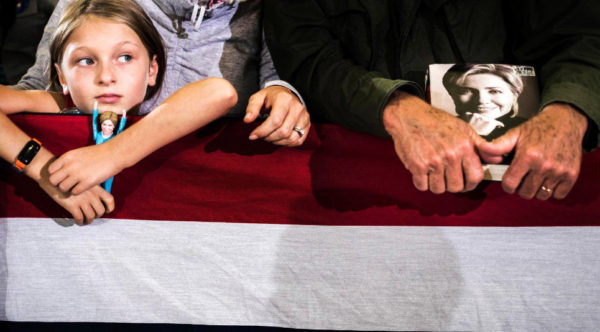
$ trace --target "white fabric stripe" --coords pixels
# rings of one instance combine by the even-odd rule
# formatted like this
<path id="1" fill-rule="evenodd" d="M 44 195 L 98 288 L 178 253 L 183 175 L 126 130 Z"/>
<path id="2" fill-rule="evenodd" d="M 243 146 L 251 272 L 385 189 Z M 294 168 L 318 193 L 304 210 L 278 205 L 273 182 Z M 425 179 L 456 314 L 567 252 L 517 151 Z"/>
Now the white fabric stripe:
<path id="1" fill-rule="evenodd" d="M 571 330 L 598 330 L 600 326 L 600 227 L 520 228 L 416 227 L 345 227 L 120 220 L 101 220 L 88 227 L 60 227 L 51 219 L 2 218 L 0 222 L 0 282 L 1 318 L 16 321 L 58 321 L 125 322 L 252 325 L 323 329 L 400 330 L 507 330 L 534 331 Z"/>

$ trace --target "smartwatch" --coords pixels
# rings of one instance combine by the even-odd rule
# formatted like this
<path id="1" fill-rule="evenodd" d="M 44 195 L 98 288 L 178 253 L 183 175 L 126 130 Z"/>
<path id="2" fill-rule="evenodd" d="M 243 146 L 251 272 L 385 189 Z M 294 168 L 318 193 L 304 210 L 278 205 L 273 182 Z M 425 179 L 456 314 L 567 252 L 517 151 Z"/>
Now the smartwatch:
<path id="1" fill-rule="evenodd" d="M 39 151 L 41 147 L 41 142 L 34 138 L 25 144 L 24 148 L 20 152 L 17 157 L 15 162 L 13 163 L 13 167 L 19 171 L 19 172 L 23 172 L 25 168 L 33 159 Z"/>

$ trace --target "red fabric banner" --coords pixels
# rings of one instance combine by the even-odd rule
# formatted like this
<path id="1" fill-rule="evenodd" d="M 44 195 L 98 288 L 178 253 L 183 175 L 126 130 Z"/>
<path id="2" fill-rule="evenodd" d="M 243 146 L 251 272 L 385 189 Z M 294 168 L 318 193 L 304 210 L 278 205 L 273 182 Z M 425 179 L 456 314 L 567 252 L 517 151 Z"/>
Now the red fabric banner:
<path id="1" fill-rule="evenodd" d="M 600 225 L 600 151 L 584 155 L 580 177 L 570 195 L 563 201 L 522 200 L 517 194 L 510 195 L 504 192 L 498 182 L 484 182 L 474 191 L 468 193 L 435 195 L 429 192 L 420 192 L 414 188 L 410 175 L 396 156 L 391 140 L 353 132 L 333 124 L 314 124 L 306 143 L 301 148 L 283 148 L 261 141 L 250 141 L 246 138 L 255 126 L 232 120 L 221 120 L 158 150 L 136 165 L 115 176 L 112 192 L 116 200 L 116 210 L 105 217 L 129 219 L 335 225 L 513 226 L 555 226 Z M 46 147 L 56 154 L 93 143 L 91 136 L 91 115 L 58 115 L 18 114 L 10 117 L 18 126 L 30 135 L 41 140 Z M 0 217 L 68 217 L 67 213 L 50 199 L 34 182 L 11 169 L 7 162 L 0 164 Z M 128 125 L 140 119 L 132 116 Z"/>

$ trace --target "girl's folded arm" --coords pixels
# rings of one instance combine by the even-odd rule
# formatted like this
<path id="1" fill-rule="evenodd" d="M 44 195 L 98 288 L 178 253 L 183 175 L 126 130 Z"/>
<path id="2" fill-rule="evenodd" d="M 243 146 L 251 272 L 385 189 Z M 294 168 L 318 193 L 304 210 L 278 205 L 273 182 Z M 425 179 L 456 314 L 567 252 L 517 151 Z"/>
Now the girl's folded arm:
<path id="1" fill-rule="evenodd" d="M 72 195 L 66 194 L 50 184 L 47 168 L 54 158 L 53 154 L 42 146 L 35 156 L 32 158 L 30 163 L 24 169 L 24 174 L 37 182 L 42 189 L 57 203 L 67 210 L 74 218 L 76 223 L 81 224 L 90 223 L 94 218 L 98 218 L 114 209 L 114 197 L 98 186 L 95 186 L 79 195 Z M 5 115 L 0 112 L 0 157 L 5 160 L 11 163 L 15 161 L 21 150 L 26 144 L 30 140 L 29 136 L 22 131 Z"/>
<path id="2" fill-rule="evenodd" d="M 126 130 L 103 144 L 85 147 L 73 150 L 64 154 L 49 166 L 51 183 L 64 190 L 72 188 L 71 192 L 77 194 L 97 184 L 102 182 L 126 168 L 134 165 L 139 161 L 154 151 L 167 144 L 202 127 L 225 114 L 237 101 L 237 93 L 231 84 L 222 78 L 209 78 L 185 86 L 164 101 L 152 112 Z"/>
<path id="3" fill-rule="evenodd" d="M 58 93 L 41 90 L 20 90 L 5 86 L 0 86 L 0 111 L 5 114 L 10 114 L 22 112 L 51 113 L 59 113 L 65 106 L 65 101 L 63 96 Z"/>

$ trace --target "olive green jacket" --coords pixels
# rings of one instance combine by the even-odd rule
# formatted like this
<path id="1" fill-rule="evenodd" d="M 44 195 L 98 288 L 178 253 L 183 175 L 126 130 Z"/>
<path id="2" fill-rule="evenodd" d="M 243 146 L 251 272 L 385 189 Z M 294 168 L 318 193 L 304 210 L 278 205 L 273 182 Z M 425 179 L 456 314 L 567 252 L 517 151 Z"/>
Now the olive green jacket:
<path id="1" fill-rule="evenodd" d="M 600 4 L 597 0 L 544 1 L 521 0 L 266 0 L 264 10 L 264 24 L 266 39 L 277 70 L 281 77 L 294 85 L 306 99 L 310 113 L 356 130 L 386 136 L 382 121 L 382 112 L 391 93 L 399 88 L 423 97 L 424 78 L 427 66 L 432 63 L 501 63 L 531 65 L 535 66 L 541 87 L 541 107 L 556 101 L 570 103 L 588 115 L 587 148 L 596 148 L 600 121 Z"/>

